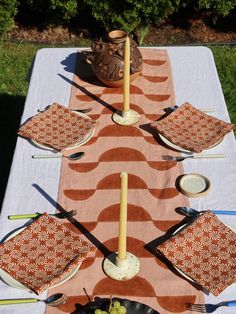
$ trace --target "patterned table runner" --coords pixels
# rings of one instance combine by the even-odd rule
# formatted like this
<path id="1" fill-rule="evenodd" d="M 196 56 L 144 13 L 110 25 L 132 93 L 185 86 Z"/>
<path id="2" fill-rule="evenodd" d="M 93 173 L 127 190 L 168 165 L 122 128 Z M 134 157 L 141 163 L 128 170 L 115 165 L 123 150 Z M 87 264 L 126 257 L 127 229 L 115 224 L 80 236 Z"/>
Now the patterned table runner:
<path id="1" fill-rule="evenodd" d="M 97 247 L 95 256 L 86 259 L 77 273 L 73 278 L 60 286 L 49 290 L 49 295 L 59 291 L 69 295 L 69 302 L 57 308 L 47 307 L 46 313 L 72 313 L 79 309 L 79 305 L 88 303 L 88 298 L 116 296 L 138 301 L 147 304 L 162 314 L 173 313 L 188 313 L 185 303 L 200 303 L 204 302 L 203 294 L 190 283 L 172 271 L 147 247 L 147 243 L 158 243 L 158 238 L 162 237 L 169 229 L 184 218 L 175 212 L 175 207 L 188 205 L 188 199 L 176 190 L 176 180 L 183 172 L 182 164 L 174 161 L 166 161 L 162 159 L 162 155 L 170 155 L 174 153 L 157 139 L 149 125 L 165 113 L 164 108 L 175 105 L 175 100 L 170 61 L 166 49 L 141 49 L 144 64 L 142 73 L 131 85 L 130 107 L 140 113 L 141 117 L 140 121 L 132 126 L 120 126 L 115 124 L 111 118 L 114 111 L 122 108 L 123 99 L 122 88 L 105 87 L 95 79 L 89 65 L 85 65 L 83 52 L 77 52 L 77 67 L 72 84 L 70 108 L 84 108 L 92 106 L 93 110 L 89 116 L 99 122 L 93 138 L 86 144 L 78 149 L 86 153 L 85 157 L 77 162 L 64 159 L 62 163 L 58 203 L 66 210 L 78 209 L 77 214 L 73 220 L 73 229 L 82 234 Z M 115 281 L 107 277 L 104 273 L 102 267 L 104 256 L 117 250 L 119 217 L 120 177 L 121 171 L 126 171 L 128 175 L 128 213 L 127 236 L 127 250 L 139 258 L 141 266 L 140 272 L 133 279 L 126 281 Z"/>

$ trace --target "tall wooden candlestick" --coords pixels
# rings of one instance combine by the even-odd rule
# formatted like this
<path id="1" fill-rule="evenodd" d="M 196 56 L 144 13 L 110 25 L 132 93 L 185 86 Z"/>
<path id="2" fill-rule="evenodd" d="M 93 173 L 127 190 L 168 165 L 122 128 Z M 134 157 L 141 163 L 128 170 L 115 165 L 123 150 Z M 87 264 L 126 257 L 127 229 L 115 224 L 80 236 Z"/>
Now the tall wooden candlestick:
<path id="1" fill-rule="evenodd" d="M 135 111 L 130 109 L 130 58 L 131 54 L 130 50 L 131 48 L 129 35 L 128 37 L 127 35 L 125 43 L 124 58 L 124 66 L 123 87 L 123 110 L 121 111 L 119 110 L 114 113 L 112 117 L 114 122 L 121 125 L 131 125 L 136 123 L 139 121 L 140 117 L 139 113 Z"/>
<path id="2" fill-rule="evenodd" d="M 137 257 L 131 253 L 126 251 L 127 212 L 127 206 L 128 184 L 128 175 L 126 172 L 122 172 L 120 176 L 121 178 L 120 204 L 119 232 L 118 251 L 110 254 L 110 255 L 106 257 L 103 263 L 103 268 L 105 273 L 111 278 L 117 280 L 127 280 L 133 278 L 139 271 L 140 267 L 140 263 Z"/>
<path id="3" fill-rule="evenodd" d="M 130 40 L 128 35 L 125 42 L 124 59 L 124 70 L 123 89 L 123 110 L 124 112 L 128 112 L 130 109 L 130 68 Z"/>
<path id="4" fill-rule="evenodd" d="M 126 243 L 127 223 L 127 205 L 128 185 L 128 176 L 126 172 L 122 172 L 120 176 L 121 178 L 121 182 L 120 201 L 120 208 L 119 227 L 119 231 L 118 250 L 118 258 L 123 261 L 126 257 Z"/>

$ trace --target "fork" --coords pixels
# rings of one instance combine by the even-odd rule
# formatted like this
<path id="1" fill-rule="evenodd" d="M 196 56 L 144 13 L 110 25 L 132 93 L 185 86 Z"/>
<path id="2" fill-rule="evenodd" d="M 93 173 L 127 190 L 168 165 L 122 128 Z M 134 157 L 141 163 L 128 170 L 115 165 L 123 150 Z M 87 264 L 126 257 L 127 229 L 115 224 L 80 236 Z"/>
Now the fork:
<path id="1" fill-rule="evenodd" d="M 201 155 L 193 154 L 195 155 L 181 156 L 171 156 L 165 155 L 167 156 L 163 156 L 161 157 L 165 160 L 167 160 L 182 161 L 188 158 L 200 159 L 203 158 L 224 158 L 227 156 L 224 154 L 204 154 L 206 155 L 202 154 Z"/>
<path id="2" fill-rule="evenodd" d="M 189 311 L 193 311 L 203 313 L 212 313 L 218 308 L 222 306 L 236 306 L 236 301 L 224 301 L 226 302 L 221 302 L 217 304 L 196 304 L 186 303 L 186 307 Z"/>
<path id="3" fill-rule="evenodd" d="M 35 218 L 39 217 L 42 214 L 37 212 L 38 213 L 32 214 L 27 214 L 13 215 L 9 215 L 8 218 L 10 220 L 22 219 Z M 63 212 L 52 214 L 49 215 L 53 216 L 59 218 L 59 219 L 70 218 L 76 215 L 77 210 L 72 210 L 68 212 Z"/>

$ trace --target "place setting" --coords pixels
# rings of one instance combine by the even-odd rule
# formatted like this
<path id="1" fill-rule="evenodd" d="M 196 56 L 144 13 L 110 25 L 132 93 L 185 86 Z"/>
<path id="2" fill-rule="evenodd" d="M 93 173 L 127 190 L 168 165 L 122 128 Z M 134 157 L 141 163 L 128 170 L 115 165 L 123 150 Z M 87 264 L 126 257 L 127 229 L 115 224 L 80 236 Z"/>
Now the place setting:
<path id="1" fill-rule="evenodd" d="M 222 210 L 209 210 L 199 211 L 192 208 L 184 207 L 178 207 L 175 211 L 185 216 L 185 219 L 176 226 L 172 226 L 171 231 L 167 231 L 166 235 L 159 240 L 152 241 L 152 249 L 157 258 L 163 261 L 171 271 L 188 281 L 207 295 L 212 294 L 217 300 L 226 288 L 236 283 L 236 274 L 235 276 L 236 263 L 235 259 L 236 253 L 236 234 L 234 228 L 223 223 L 218 217 L 218 215 L 236 215 L 236 211 Z M 193 311 L 204 313 L 211 313 L 221 306 L 236 306 L 236 301 L 232 299 L 228 301 L 218 302 L 215 304 L 197 304 L 186 303 L 186 309 Z"/>
<path id="2" fill-rule="evenodd" d="M 209 150 L 219 145 L 223 141 L 224 137 L 234 129 L 234 125 L 223 121 L 217 118 L 213 117 L 191 105 L 190 103 L 186 102 L 173 111 L 165 117 L 152 123 L 151 126 L 157 133 L 163 143 L 173 150 L 187 154 L 188 155 L 181 158 L 193 158 L 197 159 L 204 158 L 225 158 L 224 154 L 201 154 L 201 153 Z"/>
<path id="3" fill-rule="evenodd" d="M 81 158 L 86 154 L 83 152 L 74 152 L 70 155 L 70 151 L 74 150 L 87 143 L 94 135 L 96 126 L 98 122 L 92 119 L 87 115 L 80 111 L 73 111 L 57 103 L 54 103 L 50 106 L 46 107 L 46 109 L 38 113 L 26 121 L 18 130 L 18 135 L 30 141 L 30 143 L 37 147 L 51 152 L 51 154 L 32 155 L 32 159 L 51 158 L 58 158 L 65 157 L 73 161 Z"/>
<path id="4" fill-rule="evenodd" d="M 180 106 L 174 106 L 170 114 L 159 120 L 151 123 L 151 127 L 156 131 L 162 143 L 175 151 L 186 154 L 181 156 L 169 155 L 163 155 L 162 160 L 181 162 L 187 160 L 218 160 L 226 158 L 226 153 L 219 153 L 215 154 L 208 152 L 213 148 L 217 147 L 224 139 L 226 135 L 233 131 L 235 125 L 223 121 L 214 117 L 210 116 L 206 113 L 196 108 L 189 103 L 186 102 Z M 198 173 L 188 173 L 179 176 L 176 180 L 176 186 L 179 191 L 186 196 L 192 198 L 196 198 L 205 196 L 211 191 L 211 183 L 210 179 L 203 175 Z"/>
<path id="5" fill-rule="evenodd" d="M 10 219 L 35 218 L 19 228 L 5 236 L 3 240 L 0 244 L 0 252 L 1 256 L 0 265 L 0 277 L 2 281 L 13 288 L 29 292 L 29 293 L 39 295 L 48 289 L 62 285 L 73 277 L 78 271 L 84 259 L 94 254 L 96 248 L 82 237 L 70 229 L 55 216 L 45 213 L 34 215 L 26 215 L 8 218 Z M 0 305 L 27 303 L 32 303 L 42 301 L 51 306 L 58 306 L 65 303 L 67 299 L 64 294 L 58 293 L 43 300 L 34 297 L 22 299 L 12 299 L 0 300 Z"/>

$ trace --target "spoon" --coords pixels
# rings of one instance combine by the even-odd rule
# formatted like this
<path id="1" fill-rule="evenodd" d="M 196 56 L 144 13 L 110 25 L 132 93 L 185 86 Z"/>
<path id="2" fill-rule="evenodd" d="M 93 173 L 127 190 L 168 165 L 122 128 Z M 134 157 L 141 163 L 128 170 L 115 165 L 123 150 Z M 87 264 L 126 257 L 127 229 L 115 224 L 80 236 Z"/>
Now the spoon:
<path id="1" fill-rule="evenodd" d="M 12 299 L 4 299 L 0 300 L 0 305 L 19 304 L 27 303 L 31 303 L 40 302 L 40 301 L 44 302 L 48 305 L 54 307 L 61 305 L 66 303 L 67 299 L 67 296 L 64 294 L 60 293 L 56 293 L 56 294 L 50 296 L 46 299 L 44 300 L 33 298 Z"/>
<path id="2" fill-rule="evenodd" d="M 206 211 L 198 211 L 190 207 L 178 207 L 176 210 L 177 212 L 182 214 L 188 217 L 195 217 L 199 215 L 200 215 Z M 218 210 L 211 210 L 211 212 L 215 214 L 230 215 L 236 215 L 236 211 Z"/>
<path id="3" fill-rule="evenodd" d="M 70 160 L 77 160 L 83 157 L 86 154 L 83 152 L 77 152 L 75 153 L 74 153 L 70 155 L 66 156 L 66 155 L 59 154 L 53 155 L 32 155 L 32 158 L 35 159 L 52 158 L 59 158 L 64 157 L 69 159 Z"/>

